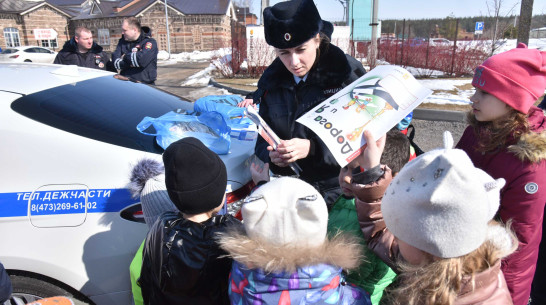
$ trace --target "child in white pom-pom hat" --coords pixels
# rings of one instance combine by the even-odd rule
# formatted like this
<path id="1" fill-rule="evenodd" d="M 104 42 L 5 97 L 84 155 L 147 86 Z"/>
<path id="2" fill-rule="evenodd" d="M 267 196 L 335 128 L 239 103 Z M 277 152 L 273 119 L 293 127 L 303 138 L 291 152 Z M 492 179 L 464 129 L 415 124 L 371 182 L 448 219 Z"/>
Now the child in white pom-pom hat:
<path id="1" fill-rule="evenodd" d="M 332 237 L 327 236 L 328 211 L 323 198 L 313 186 L 299 179 L 287 177 L 281 177 L 259 186 L 243 203 L 242 212 L 244 229 L 224 233 L 220 239 L 221 246 L 234 259 L 229 279 L 230 286 L 229 297 L 232 304 L 324 304 L 371 305 L 369 294 L 360 288 L 347 283 L 342 269 L 355 269 L 361 260 L 361 246 L 352 236 L 340 234 Z"/>
<path id="2" fill-rule="evenodd" d="M 384 137 L 376 142 L 368 131 L 363 134 L 368 144 L 363 153 L 354 161 L 367 171 L 353 177 L 353 190 L 357 198 L 357 213 L 362 230 L 370 248 L 388 264 L 400 272 L 399 285 L 389 296 L 393 304 L 513 304 L 500 267 L 500 260 L 514 251 L 517 241 L 509 229 L 493 220 L 499 206 L 499 191 L 505 183 L 503 179 L 494 179 L 480 169 L 475 168 L 464 151 L 452 148 L 453 140 L 448 132 L 444 133 L 444 148 L 427 152 L 407 164 L 396 177 L 392 178 L 390 168 L 378 164 L 384 145 Z"/>

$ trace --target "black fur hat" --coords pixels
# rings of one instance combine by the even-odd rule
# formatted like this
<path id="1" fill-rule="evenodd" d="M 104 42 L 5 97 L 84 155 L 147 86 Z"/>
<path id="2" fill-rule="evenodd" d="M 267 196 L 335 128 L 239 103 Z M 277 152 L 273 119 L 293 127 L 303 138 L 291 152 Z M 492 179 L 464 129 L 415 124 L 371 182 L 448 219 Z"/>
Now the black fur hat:
<path id="1" fill-rule="evenodd" d="M 274 5 L 275 6 L 265 8 L 263 12 L 264 22 L 264 29 L 266 42 L 273 47 L 280 49 L 292 48 L 300 45 L 307 41 L 320 32 L 325 33 L 330 39 L 333 32 L 333 26 L 330 22 L 322 20 L 316 7 L 313 0 L 290 0 L 292 1 L 281 2 Z"/>

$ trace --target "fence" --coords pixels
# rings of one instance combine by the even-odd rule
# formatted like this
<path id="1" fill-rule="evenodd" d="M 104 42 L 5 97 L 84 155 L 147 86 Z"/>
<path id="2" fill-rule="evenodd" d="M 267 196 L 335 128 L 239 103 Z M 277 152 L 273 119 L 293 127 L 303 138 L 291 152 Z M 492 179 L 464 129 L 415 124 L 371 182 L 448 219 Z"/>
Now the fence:
<path id="1" fill-rule="evenodd" d="M 378 59 L 394 64 L 407 67 L 409 66 L 429 70 L 422 73 L 434 73 L 434 71 L 440 71 L 453 76 L 463 76 L 472 75 L 475 68 L 480 64 L 488 57 L 487 48 L 487 42 L 483 41 L 460 41 L 454 46 L 452 41 L 450 46 L 445 44 L 439 45 L 433 45 L 425 41 L 408 40 L 404 41 L 396 40 L 384 40 L 379 43 L 378 52 Z"/>
<path id="2" fill-rule="evenodd" d="M 488 46 L 486 41 L 475 40 L 471 41 L 458 41 L 455 46 L 454 42 L 440 43 L 429 42 L 422 39 L 409 39 L 405 40 L 385 39 L 380 39 L 378 45 L 378 60 L 405 67 L 421 68 L 419 76 L 431 76 L 437 70 L 452 76 L 465 76 L 472 75 L 475 68 L 488 57 Z M 259 27 L 250 28 L 246 29 L 236 24 L 232 28 L 232 53 L 231 70 L 234 75 L 223 75 L 230 78 L 239 75 L 245 77 L 259 77 L 274 59 L 275 55 L 273 48 L 266 43 Z M 331 41 L 345 52 L 352 55 L 365 63 L 369 52 L 370 42 L 351 42 L 346 34 L 348 27 L 336 27 Z"/>

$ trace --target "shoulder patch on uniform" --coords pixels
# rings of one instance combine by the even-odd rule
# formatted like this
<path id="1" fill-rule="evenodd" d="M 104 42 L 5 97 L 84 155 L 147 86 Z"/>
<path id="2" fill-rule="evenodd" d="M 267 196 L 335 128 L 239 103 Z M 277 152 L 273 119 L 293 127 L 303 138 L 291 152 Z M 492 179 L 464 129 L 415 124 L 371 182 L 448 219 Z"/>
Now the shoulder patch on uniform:
<path id="1" fill-rule="evenodd" d="M 147 42 L 145 45 L 145 49 L 151 49 L 152 47 L 152 43 L 151 42 Z"/>
<path id="2" fill-rule="evenodd" d="M 535 194 L 538 190 L 538 185 L 534 182 L 530 182 L 526 184 L 524 188 L 527 193 L 530 194 Z"/>

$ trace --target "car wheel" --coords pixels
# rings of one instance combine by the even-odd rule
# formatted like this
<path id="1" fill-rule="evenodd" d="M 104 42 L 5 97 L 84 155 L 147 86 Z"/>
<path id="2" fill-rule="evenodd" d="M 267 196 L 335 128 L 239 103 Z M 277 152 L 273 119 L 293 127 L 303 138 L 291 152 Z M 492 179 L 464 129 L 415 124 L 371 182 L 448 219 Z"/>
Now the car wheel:
<path id="1" fill-rule="evenodd" d="M 23 61 L 25 62 L 33 62 L 31 60 L 27 59 L 25 60 Z"/>
<path id="2" fill-rule="evenodd" d="M 10 279 L 12 284 L 13 292 L 9 302 L 3 304 L 22 305 L 44 298 L 56 296 L 62 296 L 73 297 L 73 294 L 64 289 L 46 281 L 41 280 L 30 277 L 17 275 L 10 275 Z"/>

